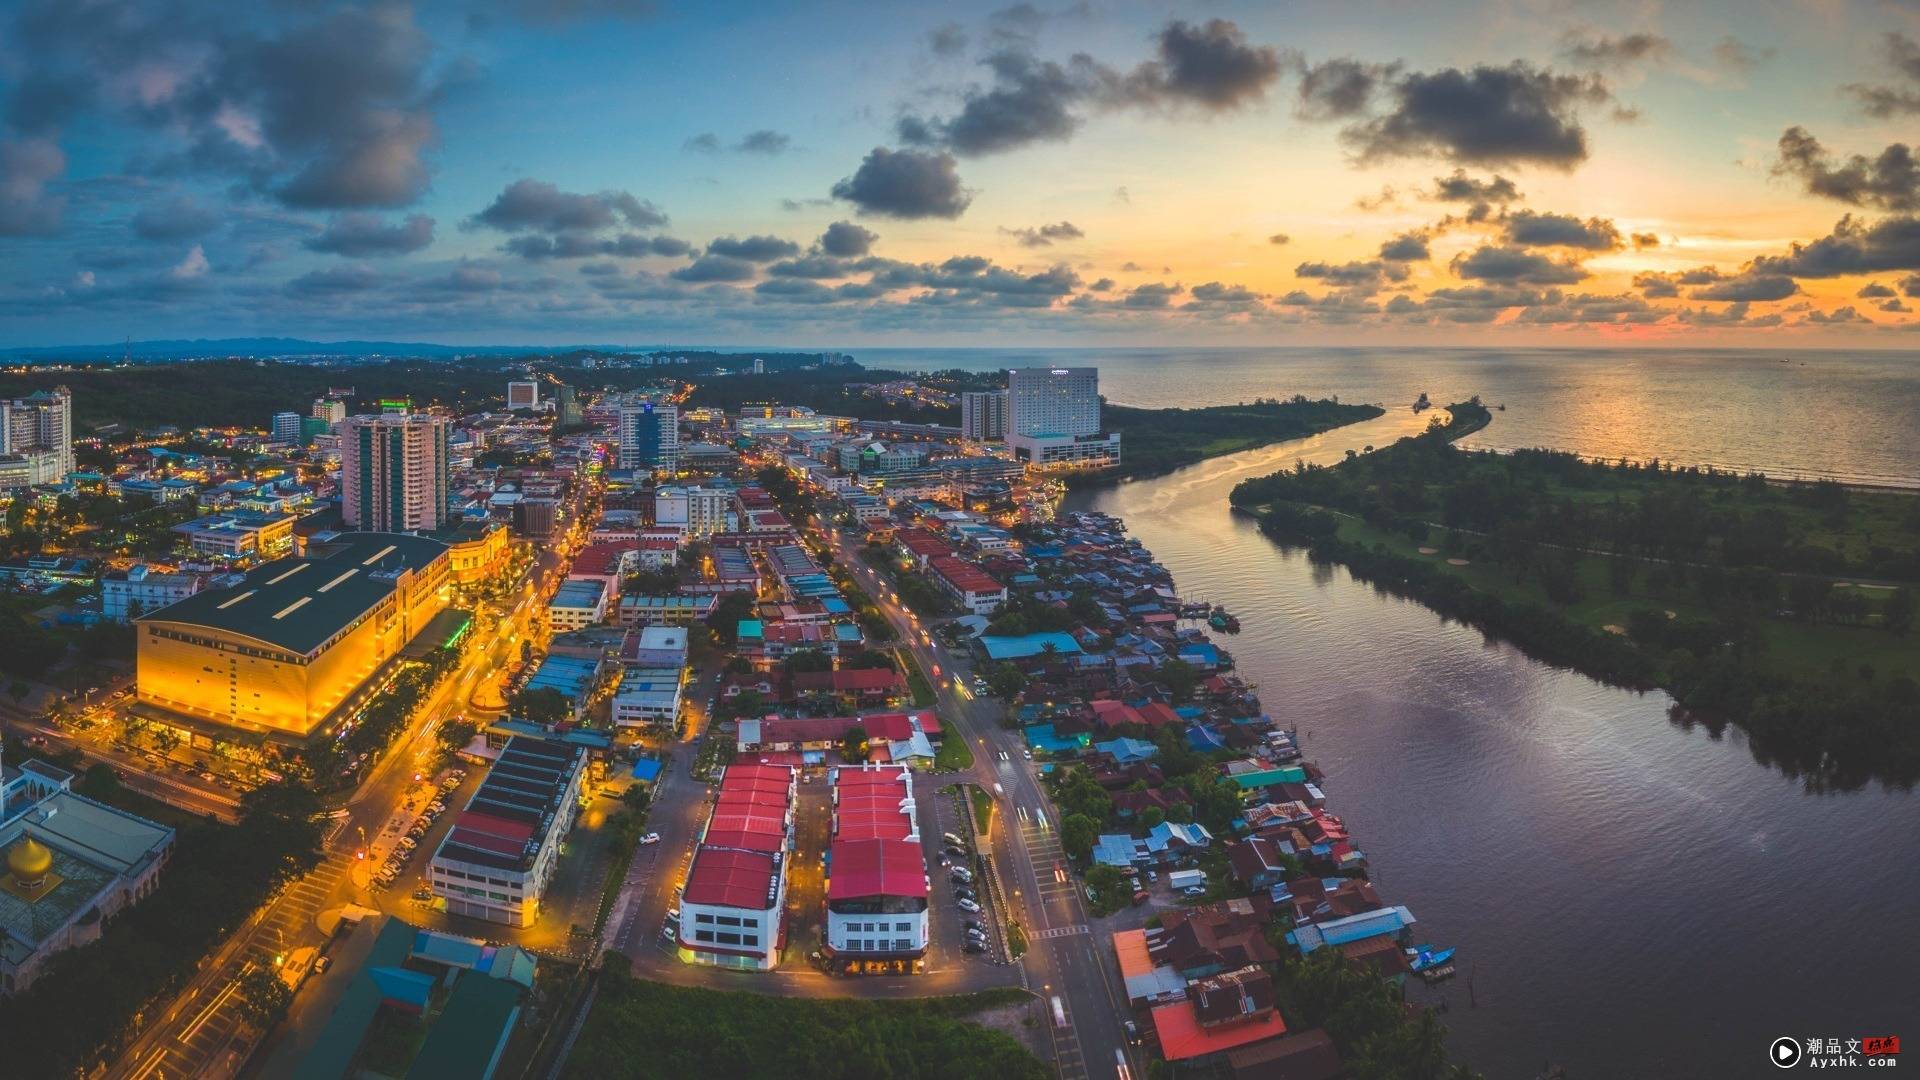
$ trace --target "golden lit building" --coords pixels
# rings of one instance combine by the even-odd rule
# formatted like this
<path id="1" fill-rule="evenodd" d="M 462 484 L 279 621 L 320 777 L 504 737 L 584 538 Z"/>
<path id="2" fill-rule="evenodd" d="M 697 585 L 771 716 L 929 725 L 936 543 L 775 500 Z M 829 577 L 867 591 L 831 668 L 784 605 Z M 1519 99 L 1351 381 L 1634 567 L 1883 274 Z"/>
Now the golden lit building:
<path id="1" fill-rule="evenodd" d="M 480 583 L 500 573 L 508 565 L 512 549 L 508 530 L 503 523 L 490 521 L 482 523 L 470 523 L 436 533 L 434 537 L 450 545 L 451 567 L 454 581 L 462 586 Z"/>
<path id="2" fill-rule="evenodd" d="M 302 556 L 276 560 L 250 571 L 238 583 L 207 589 L 137 620 L 137 693 L 142 705 L 223 726 L 302 737 L 327 724 L 446 607 L 453 575 L 449 546 L 421 536 L 370 531 L 316 535 Z"/>

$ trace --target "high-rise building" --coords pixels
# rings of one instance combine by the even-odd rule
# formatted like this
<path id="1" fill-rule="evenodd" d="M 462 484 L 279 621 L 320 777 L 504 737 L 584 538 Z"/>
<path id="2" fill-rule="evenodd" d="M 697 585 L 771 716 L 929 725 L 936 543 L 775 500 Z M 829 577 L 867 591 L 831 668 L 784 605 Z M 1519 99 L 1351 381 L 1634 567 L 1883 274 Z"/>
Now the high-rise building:
<path id="1" fill-rule="evenodd" d="M 764 359 L 756 357 L 753 361 L 752 372 L 757 375 L 765 373 L 765 363 Z"/>
<path id="2" fill-rule="evenodd" d="M 346 405 L 344 401 L 331 398 L 319 398 L 314 400 L 311 409 L 311 417 L 325 421 L 329 427 L 342 421 L 346 418 Z"/>
<path id="3" fill-rule="evenodd" d="M 563 384 L 558 387 L 555 398 L 556 406 L 556 424 L 566 427 L 582 424 L 584 419 L 575 388 L 569 385 Z"/>
<path id="4" fill-rule="evenodd" d="M 512 412 L 524 409 L 535 410 L 540 409 L 540 392 L 539 383 L 535 381 L 510 381 L 507 385 L 507 409 Z"/>
<path id="5" fill-rule="evenodd" d="M 1006 443 L 1014 450 L 1016 458 L 1039 467 L 1107 467 L 1120 462 L 1120 435 L 1102 433 L 1097 368 L 1026 368 L 1009 370 L 1006 411 Z"/>
<path id="6" fill-rule="evenodd" d="M 71 393 L 64 385 L 49 391 L 38 391 L 24 398 L 0 401 L 0 487 L 15 487 L 58 482 L 75 469 L 71 441 Z"/>
<path id="7" fill-rule="evenodd" d="M 618 419 L 619 467 L 623 469 L 648 469 L 672 473 L 677 468 L 679 456 L 678 412 L 676 406 L 651 402 L 621 406 Z"/>
<path id="8" fill-rule="evenodd" d="M 343 520 L 348 527 L 393 532 L 429 531 L 441 528 L 450 521 L 448 441 L 450 421 L 444 417 L 426 414 L 355 416 L 344 421 L 341 431 L 341 483 Z"/>
<path id="9" fill-rule="evenodd" d="M 1007 395 L 1005 391 L 968 391 L 961 394 L 963 438 L 975 441 L 1003 439 L 1007 430 Z"/>
<path id="10" fill-rule="evenodd" d="M 272 415 L 271 438 L 274 443 L 295 444 L 301 443 L 301 415 L 293 411 L 283 411 Z"/>

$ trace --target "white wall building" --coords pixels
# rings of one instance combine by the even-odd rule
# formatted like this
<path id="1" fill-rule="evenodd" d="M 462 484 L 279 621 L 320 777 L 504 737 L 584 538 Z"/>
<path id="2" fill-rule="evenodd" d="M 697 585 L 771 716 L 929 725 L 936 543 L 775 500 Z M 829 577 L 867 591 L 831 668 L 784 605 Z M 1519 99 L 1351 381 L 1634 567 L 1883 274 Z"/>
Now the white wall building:
<path id="1" fill-rule="evenodd" d="M 430 861 L 428 883 L 435 895 L 445 899 L 448 912 L 514 926 L 531 926 L 538 920 L 542 895 L 552 878 L 563 841 L 577 818 L 587 749 L 522 735 L 508 739 L 483 783 L 454 822 Z"/>
<path id="2" fill-rule="evenodd" d="M 678 937 L 680 958 L 686 962 L 761 971 L 777 967 L 782 936 L 787 863 L 792 850 L 796 771 L 786 766 L 735 763 L 725 769 L 711 814 L 694 854 L 681 897 Z"/>
<path id="3" fill-rule="evenodd" d="M 0 399 L 0 487 L 16 487 L 57 482 L 74 470 L 71 417 L 71 392 L 63 385 L 50 391 L 39 391 L 20 399 Z"/>
<path id="4" fill-rule="evenodd" d="M 125 569 L 107 572 L 101 579 L 102 611 L 107 618 L 123 623 L 141 614 L 148 614 L 197 592 L 202 586 L 203 578 L 192 574 L 154 573 L 144 564 Z"/>
<path id="5" fill-rule="evenodd" d="M 1102 434 L 1097 367 L 1074 368 L 1032 368 L 1010 369 L 1006 413 L 1006 442 L 1014 451 L 1017 459 L 1043 468 L 1060 467 L 1105 467 L 1120 462 L 1120 437 L 1116 434 Z"/>
<path id="6" fill-rule="evenodd" d="M 648 469 L 671 474 L 678 468 L 680 453 L 678 411 L 675 405 L 650 402 L 620 406 L 617 422 L 620 469 Z"/>
<path id="7" fill-rule="evenodd" d="M 340 484 L 343 522 L 351 528 L 395 532 L 433 531 L 447 525 L 452 518 L 448 503 L 450 465 L 448 453 L 449 419 L 434 414 L 393 414 L 353 416 L 342 423 Z"/>
<path id="8" fill-rule="evenodd" d="M 510 381 L 507 385 L 507 409 L 511 411 L 524 409 L 537 410 L 541 407 L 540 388 L 538 381 Z"/>
<path id="9" fill-rule="evenodd" d="M 603 580 L 587 578 L 571 578 L 562 583 L 549 601 L 547 608 L 549 627 L 552 632 L 558 633 L 581 629 L 598 624 L 604 620 L 609 601 L 609 589 Z"/>
<path id="10" fill-rule="evenodd" d="M 655 495 L 655 523 L 659 526 L 679 529 L 688 539 L 698 539 L 715 533 L 737 531 L 737 518 L 733 511 L 733 494 L 729 490 L 698 487 L 684 487 L 675 485 L 658 488 Z"/>
<path id="11" fill-rule="evenodd" d="M 975 441 L 1004 439 L 1007 429 L 1007 393 L 1003 391 L 968 391 L 961 394 L 962 432 L 964 438 Z"/>
<path id="12" fill-rule="evenodd" d="M 833 829 L 829 880 L 826 899 L 826 950 L 836 961 L 873 970 L 873 965 L 915 972 L 928 944 L 930 886 L 917 822 L 912 771 L 905 766 L 841 767 L 832 771 Z"/>

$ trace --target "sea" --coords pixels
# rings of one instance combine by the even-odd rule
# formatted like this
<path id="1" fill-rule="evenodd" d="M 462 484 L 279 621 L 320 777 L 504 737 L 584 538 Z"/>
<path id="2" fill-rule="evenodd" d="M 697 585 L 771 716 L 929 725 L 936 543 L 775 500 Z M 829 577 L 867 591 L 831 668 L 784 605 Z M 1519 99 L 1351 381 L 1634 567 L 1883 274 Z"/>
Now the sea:
<path id="1" fill-rule="evenodd" d="M 1514 648 L 1271 543 L 1225 503 L 1238 479 L 1391 441 L 1424 425 L 1408 404 L 1423 391 L 1439 404 L 1475 395 L 1501 410 L 1475 443 L 1500 448 L 1533 446 L 1859 483 L 1920 486 L 1920 356 L 1876 352 L 1264 350 L 854 350 L 866 365 L 916 369 L 1096 365 L 1110 401 L 1150 406 L 1194 406 L 1303 394 L 1386 405 L 1385 417 L 1304 440 L 1220 458 L 1160 477 L 1072 493 L 1067 507 L 1116 513 L 1173 573 L 1182 594 L 1228 605 L 1245 629 L 1222 640 L 1277 720 L 1299 729 L 1310 757 L 1328 772 L 1328 804 L 1354 831 L 1384 898 L 1411 908 L 1418 942 L 1458 948 L 1456 978 L 1435 988 L 1409 986 L 1410 997 L 1441 1009 L 1453 1055 L 1494 1080 L 1535 1077 L 1556 1066 L 1568 1077 L 1696 1080 L 1772 1075 L 1768 1052 L 1775 1038 L 1857 1040 L 1881 1034 L 1920 1038 L 1920 797 L 1897 789 L 1818 794 L 1755 759 L 1736 729 L 1717 738 L 1676 718 L 1666 694 L 1624 691 L 1529 659 Z"/>
<path id="2" fill-rule="evenodd" d="M 1098 366 L 1102 393 L 1113 403 L 1145 407 L 1195 407 L 1298 394 L 1385 405 L 1408 405 L 1424 392 L 1437 405 L 1477 397 L 1497 411 L 1495 422 L 1465 445 L 1503 449 L 1547 447 L 1607 458 L 1651 459 L 1803 479 L 1829 477 L 1850 483 L 1920 487 L 1920 352 L 1793 350 L 1446 349 L 1370 348 L 1206 348 L 1198 349 L 856 349 L 850 354 L 865 366 L 910 370 L 960 369 L 978 371 L 1021 366 Z"/>

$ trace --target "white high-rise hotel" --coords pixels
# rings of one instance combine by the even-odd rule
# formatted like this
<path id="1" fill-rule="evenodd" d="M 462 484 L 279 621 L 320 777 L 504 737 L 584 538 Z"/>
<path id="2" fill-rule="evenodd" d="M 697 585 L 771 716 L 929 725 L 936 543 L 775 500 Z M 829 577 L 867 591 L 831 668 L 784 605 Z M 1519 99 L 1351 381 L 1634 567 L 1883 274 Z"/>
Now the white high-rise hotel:
<path id="1" fill-rule="evenodd" d="M 74 469 L 71 420 L 71 392 L 62 385 L 50 391 L 38 391 L 24 398 L 10 400 L 0 399 L 0 489 L 58 482 Z"/>
<path id="2" fill-rule="evenodd" d="M 351 528 L 395 532 L 430 531 L 444 527 L 449 521 L 448 419 L 434 414 L 396 414 L 348 417 L 341 426 L 341 503 L 344 523 Z"/>
<path id="3" fill-rule="evenodd" d="M 1006 442 L 1014 451 L 1016 458 L 1040 467 L 1108 467 L 1120 461 L 1120 435 L 1102 432 L 1097 368 L 1031 368 L 1009 369 L 1006 414 Z"/>

